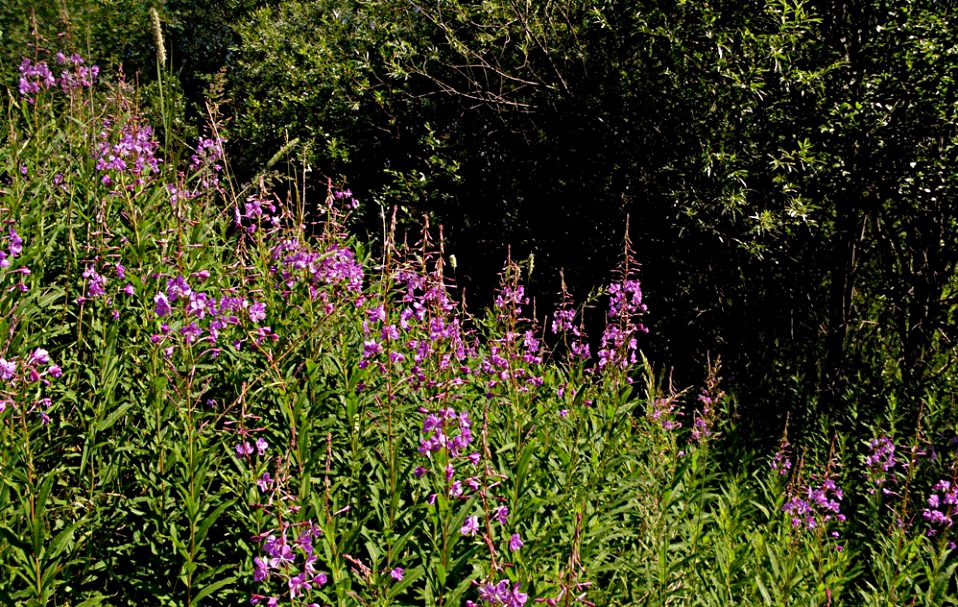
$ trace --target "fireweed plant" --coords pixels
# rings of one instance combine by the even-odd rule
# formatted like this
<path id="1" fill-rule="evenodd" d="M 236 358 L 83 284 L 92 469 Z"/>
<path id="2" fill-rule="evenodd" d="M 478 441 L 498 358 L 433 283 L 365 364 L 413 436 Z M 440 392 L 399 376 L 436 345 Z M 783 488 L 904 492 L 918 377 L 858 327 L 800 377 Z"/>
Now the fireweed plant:
<path id="1" fill-rule="evenodd" d="M 523 285 L 532 263 L 506 259 L 499 287 L 482 317 L 466 315 L 440 226 L 398 239 L 395 219 L 376 255 L 349 233 L 350 217 L 364 203 L 332 182 L 324 196 L 278 198 L 269 189 L 276 175 L 265 173 L 243 187 L 229 173 L 227 131 L 214 121 L 198 140 L 180 143 L 171 114 L 153 126 L 135 102 L 135 90 L 66 50 L 23 60 L 18 89 L 10 90 L 0 169 L 0 603 L 23 605 L 383 605 L 474 606 L 955 604 L 956 483 L 954 409 L 929 401 L 912 429 L 893 415 L 843 435 L 821 430 L 765 454 L 738 435 L 734 397 L 723 391 L 719 359 L 707 365 L 701 389 L 675 387 L 641 355 L 645 308 L 638 264 L 626 236 L 622 263 L 608 286 L 580 305 L 563 292 L 554 318 L 538 319 Z M 601 315 L 606 327 L 590 340 L 583 314 Z"/>

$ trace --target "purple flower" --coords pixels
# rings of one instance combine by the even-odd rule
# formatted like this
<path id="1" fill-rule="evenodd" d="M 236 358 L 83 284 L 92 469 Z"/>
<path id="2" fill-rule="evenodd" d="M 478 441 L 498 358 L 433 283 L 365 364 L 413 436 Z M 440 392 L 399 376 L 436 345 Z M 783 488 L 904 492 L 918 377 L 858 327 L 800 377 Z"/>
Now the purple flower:
<path id="1" fill-rule="evenodd" d="M 295 598 L 307 590 L 312 588 L 311 581 L 307 580 L 305 572 L 301 572 L 299 575 L 291 577 L 288 583 L 290 594 L 290 598 Z"/>
<path id="2" fill-rule="evenodd" d="M 479 596 L 481 600 L 491 606 L 496 606 L 501 605 L 505 607 L 521 607 L 528 601 L 528 595 L 520 591 L 520 583 L 518 582 L 511 588 L 509 580 L 503 580 L 496 584 L 488 583 L 479 587 Z"/>
<path id="3" fill-rule="evenodd" d="M 386 320 L 386 316 L 384 306 L 380 304 L 366 311 L 370 320 L 375 321 L 382 322 Z"/>
<path id="4" fill-rule="evenodd" d="M 465 524 L 461 527 L 460 531 L 462 535 L 473 535 L 479 530 L 478 520 L 478 516 L 471 516 L 466 519 Z"/>
<path id="5" fill-rule="evenodd" d="M 770 468 L 777 471 L 782 476 L 786 475 L 792 466 L 791 460 L 788 457 L 787 451 L 790 446 L 787 440 L 783 439 L 780 443 L 778 450 L 770 463 Z"/>
<path id="6" fill-rule="evenodd" d="M 44 364 L 44 365 L 49 363 L 50 359 L 47 351 L 38 347 L 29 357 L 29 361 L 31 365 Z"/>
<path id="7" fill-rule="evenodd" d="M 390 572 L 390 576 L 397 581 L 401 581 L 403 579 L 404 571 L 401 567 L 396 567 Z"/>
<path id="8" fill-rule="evenodd" d="M 927 502 L 929 507 L 922 512 L 922 516 L 932 527 L 928 532 L 929 536 L 936 535 L 939 530 L 934 527 L 944 528 L 953 527 L 955 516 L 958 516 L 958 485 L 946 480 L 940 480 L 931 488 L 935 492 L 929 496 Z"/>
<path id="9" fill-rule="evenodd" d="M 168 279 L 166 295 L 171 303 L 176 301 L 180 297 L 188 297 L 192 294 L 192 290 L 187 283 L 183 276 L 177 276 L 176 278 Z"/>
<path id="10" fill-rule="evenodd" d="M 9 255 L 12 259 L 18 256 L 22 253 L 23 245 L 23 241 L 14 228 L 10 227 L 8 231 L 9 239 Z"/>
<path id="11" fill-rule="evenodd" d="M 493 518 L 501 524 L 506 525 L 509 513 L 509 508 L 505 506 L 501 506 L 494 512 Z"/>
<path id="12" fill-rule="evenodd" d="M 295 555 L 292 549 L 287 542 L 285 534 L 278 539 L 275 535 L 271 535 L 264 541 L 263 549 L 266 553 L 275 559 L 278 564 L 284 564 L 293 562 Z"/>
<path id="13" fill-rule="evenodd" d="M 510 551 L 514 552 L 520 549 L 524 544 L 521 539 L 520 534 L 516 533 L 511 535 L 509 543 L 509 547 Z"/>
<path id="14" fill-rule="evenodd" d="M 265 453 L 269 446 L 266 440 L 262 438 L 257 438 L 256 443 L 256 447 L 259 455 L 261 456 Z"/>
<path id="15" fill-rule="evenodd" d="M 574 326 L 575 314 L 575 310 L 569 308 L 565 308 L 556 310 L 551 328 L 554 335 L 566 332 L 572 332 L 574 336 L 578 336 L 578 329 Z"/>
<path id="16" fill-rule="evenodd" d="M 83 278 L 89 279 L 87 286 L 87 292 L 86 296 L 90 298 L 96 298 L 104 295 L 105 291 L 106 279 L 97 273 L 93 266 L 87 266 L 82 275 Z"/>
<path id="17" fill-rule="evenodd" d="M 159 145 L 152 137 L 152 128 L 148 126 L 140 126 L 134 123 L 122 125 L 119 134 L 119 141 L 112 145 L 110 134 L 106 129 L 101 134 L 101 139 L 96 152 L 96 169 L 102 172 L 112 171 L 116 173 L 125 173 L 133 176 L 133 183 L 129 186 L 132 191 L 133 187 L 144 184 L 146 177 L 159 172 L 160 159 L 155 157 L 155 152 Z M 104 174 L 102 181 L 109 185 L 113 181 L 108 174 Z"/>
<path id="18" fill-rule="evenodd" d="M 523 285 L 510 286 L 512 285 L 505 285 L 496 298 L 495 306 L 501 309 L 511 306 L 515 306 L 517 315 L 520 310 L 520 305 L 527 304 L 529 300 L 525 297 Z"/>
<path id="19" fill-rule="evenodd" d="M 364 358 L 370 358 L 377 355 L 383 351 L 382 346 L 377 342 L 373 340 L 369 340 L 364 342 L 364 348 L 362 356 Z"/>
<path id="20" fill-rule="evenodd" d="M 0 380 L 9 381 L 14 378 L 16 371 L 16 362 L 12 361 L 8 361 L 3 358 L 0 358 Z"/>
<path id="21" fill-rule="evenodd" d="M 166 295 L 162 293 L 159 293 L 154 296 L 154 304 L 155 302 L 154 312 L 157 316 L 162 317 L 167 316 L 171 311 L 170 303 Z"/>
<path id="22" fill-rule="evenodd" d="M 869 479 L 875 486 L 880 487 L 886 484 L 895 484 L 895 477 L 892 471 L 899 463 L 896 457 L 896 448 L 893 442 L 886 436 L 873 439 L 869 444 L 870 452 L 865 461 Z M 870 488 L 868 493 L 875 493 L 875 488 Z"/>
<path id="23" fill-rule="evenodd" d="M 248 310 L 249 317 L 252 322 L 257 323 L 265 319 L 266 318 L 265 309 L 265 304 L 261 302 L 258 302 L 251 305 Z"/>
<path id="24" fill-rule="evenodd" d="M 39 62 L 35 64 L 28 58 L 24 58 L 19 68 L 21 75 L 19 82 L 19 91 L 22 96 L 27 99 L 29 103 L 34 103 L 30 95 L 37 93 L 42 89 L 48 89 L 56 85 L 56 80 L 48 66 L 45 62 Z"/>
<path id="25" fill-rule="evenodd" d="M 845 516 L 840 513 L 840 502 L 843 497 L 843 490 L 831 479 L 827 477 L 819 487 L 809 486 L 804 488 L 805 499 L 794 495 L 783 507 L 783 511 L 792 516 L 791 520 L 793 527 L 803 526 L 807 529 L 813 529 L 834 519 L 840 523 L 845 522 Z"/>
<path id="26" fill-rule="evenodd" d="M 217 162 L 222 159 L 223 155 L 222 145 L 225 141 L 220 138 L 210 138 L 200 137 L 196 147 L 196 153 L 191 156 L 190 168 L 195 171 L 204 168 L 212 168 L 216 173 L 222 168 Z"/>
<path id="27" fill-rule="evenodd" d="M 388 325 L 382 329 L 380 336 L 380 341 L 385 341 L 389 340 L 394 341 L 398 340 L 400 337 L 400 333 L 398 329 L 395 325 Z"/>
<path id="28" fill-rule="evenodd" d="M 270 474 L 267 470 L 257 481 L 257 484 L 260 490 L 264 493 L 268 491 L 272 483 L 272 479 Z"/>
<path id="29" fill-rule="evenodd" d="M 245 455 L 251 455 L 253 452 L 253 448 L 248 441 L 242 443 L 238 443 L 235 447 L 236 452 L 239 457 L 243 457 Z"/>
<path id="30" fill-rule="evenodd" d="M 254 557 L 254 581 L 260 582 L 268 578 L 269 572 L 269 566 L 267 561 L 259 557 Z"/>
<path id="31" fill-rule="evenodd" d="M 204 293 L 199 293 L 193 292 L 189 297 L 189 302 L 187 306 L 187 314 L 201 319 L 205 317 L 210 310 L 210 305 L 216 303 Z"/>
<path id="32" fill-rule="evenodd" d="M 190 323 L 190 324 L 180 329 L 180 333 L 183 334 L 187 343 L 192 343 L 202 335 L 202 329 L 198 327 L 195 323 Z"/>

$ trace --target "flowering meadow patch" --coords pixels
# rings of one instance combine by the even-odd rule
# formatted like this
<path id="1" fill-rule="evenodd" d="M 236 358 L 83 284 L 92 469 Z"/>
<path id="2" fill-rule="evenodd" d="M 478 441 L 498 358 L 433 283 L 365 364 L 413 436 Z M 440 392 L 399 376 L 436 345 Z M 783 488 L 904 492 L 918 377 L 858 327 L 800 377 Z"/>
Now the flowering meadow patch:
<path id="1" fill-rule="evenodd" d="M 642 354 L 647 308 L 626 228 L 624 258 L 608 287 L 581 306 L 563 292 L 552 319 L 537 319 L 523 284 L 528 268 L 507 258 L 498 289 L 478 318 L 464 308 L 444 241 L 427 225 L 400 238 L 394 214 L 384 242 L 367 245 L 348 232 L 349 217 L 367 204 L 343 188 L 280 198 L 266 186 L 276 175 L 263 174 L 244 187 L 229 173 L 223 124 L 214 124 L 188 149 L 175 148 L 177 137 L 148 122 L 123 80 L 107 80 L 83 58 L 65 51 L 48 59 L 24 59 L 18 89 L 10 95 L 11 133 L 0 149 L 0 580 L 0 604 L 170 604 L 507 606 L 634 605 L 818 605 L 955 604 L 955 443 L 942 430 L 945 408 L 933 405 L 913 429 L 875 434 L 856 444 L 851 433 L 810 432 L 768 455 L 757 441 L 744 445 L 736 425 L 735 398 L 724 390 L 717 359 L 706 368 L 701 389 L 676 389 Z M 591 341 L 585 330 L 587 313 L 606 323 Z"/>

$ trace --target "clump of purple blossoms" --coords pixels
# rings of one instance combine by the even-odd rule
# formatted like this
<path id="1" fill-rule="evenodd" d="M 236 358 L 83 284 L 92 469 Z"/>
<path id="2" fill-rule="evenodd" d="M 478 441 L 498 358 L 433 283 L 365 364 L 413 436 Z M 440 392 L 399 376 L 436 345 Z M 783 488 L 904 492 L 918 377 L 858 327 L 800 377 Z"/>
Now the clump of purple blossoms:
<path id="1" fill-rule="evenodd" d="M 201 137 L 197 144 L 195 153 L 191 156 L 190 167 L 191 174 L 187 175 L 181 172 L 178 176 L 179 182 L 167 184 L 170 201 L 174 205 L 179 202 L 191 200 L 206 191 L 219 186 L 219 174 L 222 169 L 223 147 L 224 140 L 217 138 L 209 138 Z M 245 217 L 237 208 L 236 213 L 236 225 L 244 230 L 255 231 L 255 226 L 249 227 L 243 227 L 242 222 Z M 271 216 L 266 216 L 271 223 L 276 219 Z M 249 210 L 252 205 L 247 204 L 245 209 Z M 262 211 L 262 207 L 257 205 L 257 209 Z M 255 200 L 255 196 L 250 199 Z"/>
<path id="2" fill-rule="evenodd" d="M 64 92 L 69 93 L 77 89 L 92 88 L 97 77 L 98 77 L 100 69 L 97 65 L 87 66 L 84 65 L 85 61 L 81 56 L 75 53 L 68 57 L 62 53 L 56 53 L 56 60 L 58 65 L 70 68 L 61 72 L 60 79 L 60 85 Z"/>
<path id="3" fill-rule="evenodd" d="M 712 431 L 715 421 L 716 414 L 715 407 L 719 399 L 723 397 L 725 393 L 720 392 L 717 394 L 700 394 L 699 400 L 702 404 L 702 408 L 695 412 L 690 437 L 693 442 L 701 442 L 707 439 L 712 435 Z"/>
<path id="4" fill-rule="evenodd" d="M 177 276 L 167 280 L 167 288 L 154 296 L 154 312 L 158 318 L 172 317 L 175 311 L 182 311 L 184 325 L 177 330 L 186 344 L 202 341 L 214 347 L 225 330 L 242 325 L 245 319 L 256 325 L 266 318 L 265 304 L 232 295 L 227 290 L 218 298 L 205 292 L 201 292 L 192 288 L 184 276 Z M 267 326 L 258 326 L 255 331 L 254 343 L 258 346 L 266 339 L 277 340 L 278 336 Z M 173 330 L 165 322 L 161 328 L 161 332 L 152 336 L 153 343 L 158 344 L 172 338 Z M 238 350 L 241 346 L 243 339 L 237 339 L 231 344 Z M 171 355 L 173 350 L 168 348 L 166 354 Z M 215 349 L 210 353 L 216 355 L 219 351 Z"/>
<path id="5" fill-rule="evenodd" d="M 0 250 L 0 268 L 5 269 L 9 269 L 12 260 L 20 256 L 23 249 L 23 241 L 17 232 L 13 227 L 9 227 L 6 239 L 7 251 Z"/>
<path id="6" fill-rule="evenodd" d="M 101 297 L 105 294 L 106 278 L 99 274 L 94 265 L 87 265 L 82 274 L 82 278 L 86 279 L 86 291 L 83 299 L 95 299 Z"/>
<path id="7" fill-rule="evenodd" d="M 825 526 L 835 519 L 839 524 L 844 522 L 846 518 L 840 511 L 843 492 L 833 479 L 826 477 L 822 484 L 817 487 L 810 485 L 801 490 L 787 502 L 783 508 L 783 512 L 792 516 L 791 523 L 794 528 L 816 529 L 820 526 Z M 838 532 L 834 531 L 830 534 L 834 537 L 838 537 Z"/>
<path id="8" fill-rule="evenodd" d="M 283 523 L 280 529 L 253 537 L 254 541 L 262 542 L 262 549 L 265 555 L 254 558 L 253 582 L 267 582 L 274 577 L 280 578 L 285 584 L 286 588 L 283 593 L 288 595 L 291 599 L 309 595 L 312 590 L 327 585 L 328 575 L 317 570 L 318 557 L 312 542 L 321 536 L 321 530 L 310 521 L 296 524 Z M 277 604 L 278 598 L 257 594 L 253 594 L 250 601 L 253 605 L 265 600 L 267 605 Z M 294 536 L 290 537 L 292 531 Z"/>
<path id="9" fill-rule="evenodd" d="M 190 168 L 195 171 L 208 167 L 212 168 L 217 172 L 222 169 L 221 163 L 223 156 L 223 145 L 224 141 L 220 138 L 212 138 L 200 137 L 197 144 L 195 152 L 191 157 Z"/>
<path id="10" fill-rule="evenodd" d="M 222 169 L 223 149 L 224 141 L 220 138 L 209 138 L 201 137 L 197 144 L 195 153 L 191 156 L 190 169 L 199 176 L 200 186 L 204 189 L 219 186 L 219 174 Z"/>
<path id="11" fill-rule="evenodd" d="M 501 310 L 505 310 L 509 309 L 514 310 L 515 317 L 521 316 L 521 306 L 529 303 L 529 299 L 525 295 L 524 287 L 521 285 L 513 285 L 505 284 L 496 296 L 495 307 Z"/>
<path id="12" fill-rule="evenodd" d="M 789 450 L 791 446 L 787 439 L 783 438 L 779 443 L 779 447 L 772 459 L 769 465 L 772 470 L 777 471 L 780 476 L 784 476 L 788 474 L 792 467 L 792 462 L 788 454 Z"/>
<path id="13" fill-rule="evenodd" d="M 568 345 L 570 358 L 588 360 L 591 355 L 590 348 L 586 337 L 583 331 L 575 323 L 576 312 L 566 300 L 555 312 L 551 328 L 553 334 L 558 335 L 567 334 L 572 337 Z"/>
<path id="14" fill-rule="evenodd" d="M 655 399 L 652 404 L 652 412 L 647 416 L 653 421 L 659 424 L 663 430 L 669 431 L 676 430 L 682 427 L 682 423 L 675 418 L 683 415 L 682 412 L 675 412 L 677 401 L 676 397 L 664 397 Z"/>
<path id="15" fill-rule="evenodd" d="M 886 483 L 894 483 L 895 479 L 893 472 L 895 468 L 899 463 L 896 457 L 896 446 L 886 435 L 870 440 L 869 446 L 870 452 L 865 461 L 868 478 L 874 486 L 867 489 L 870 494 L 875 494 L 875 487 L 880 487 L 883 493 L 890 493 L 890 490 L 885 487 Z"/>
<path id="16" fill-rule="evenodd" d="M 19 275 L 19 280 L 17 284 L 7 288 L 11 290 L 17 289 L 21 292 L 25 292 L 29 289 L 27 285 L 23 280 L 32 273 L 28 266 L 12 267 L 12 260 L 20 257 L 23 251 L 23 240 L 11 224 L 8 228 L 6 236 L 2 238 L 2 244 L 5 245 L 6 250 L 0 250 L 0 269 L 4 270 L 6 273 Z"/>
<path id="17" fill-rule="evenodd" d="M 270 269 L 287 292 L 300 284 L 304 284 L 308 289 L 310 298 L 314 300 L 318 299 L 323 303 L 327 313 L 331 313 L 335 307 L 325 287 L 331 287 L 335 290 L 340 289 L 359 297 L 362 290 L 364 276 L 362 264 L 356 260 L 354 252 L 350 248 L 336 244 L 330 244 L 324 252 L 318 252 L 303 242 L 288 238 L 276 245 L 271 252 L 275 265 Z"/>
<path id="18" fill-rule="evenodd" d="M 474 373 L 487 375 L 487 394 L 491 395 L 496 387 L 509 381 L 518 392 L 527 393 L 544 385 L 544 379 L 540 374 L 544 351 L 542 341 L 536 337 L 535 321 L 523 316 L 523 306 L 530 303 L 523 285 L 519 284 L 520 270 L 519 265 L 509 260 L 503 272 L 501 285 L 495 300 L 496 320 L 500 324 L 499 333 L 502 337 L 490 340 L 488 354 L 480 359 L 480 365 Z"/>
<path id="19" fill-rule="evenodd" d="M 24 58 L 19 68 L 21 75 L 19 82 L 19 94 L 32 104 L 34 100 L 31 96 L 36 94 L 43 90 L 50 89 L 56 85 L 56 80 L 47 63 L 42 61 L 35 63 L 28 58 Z"/>
<path id="20" fill-rule="evenodd" d="M 609 289 L 610 297 L 607 324 L 602 336 L 598 356 L 598 368 L 602 369 L 608 366 L 618 367 L 624 369 L 636 363 L 637 341 L 635 337 L 636 333 L 649 331 L 636 319 L 647 311 L 647 307 L 642 301 L 642 294 L 639 280 L 627 278 L 620 282 L 612 284 Z"/>
<path id="21" fill-rule="evenodd" d="M 242 210 L 237 206 L 234 211 L 234 223 L 236 227 L 243 230 L 249 234 L 255 233 L 260 225 L 265 223 L 270 226 L 274 226 L 278 225 L 279 219 L 275 214 L 277 210 L 275 205 L 259 196 L 248 196 Z"/>
<path id="22" fill-rule="evenodd" d="M 952 527 L 956 516 L 958 516 L 958 483 L 947 480 L 939 480 L 932 488 L 933 493 L 929 497 L 927 501 L 928 507 L 922 511 L 922 516 L 930 525 L 928 535 L 933 536 Z M 949 546 L 954 547 L 953 541 Z"/>
<path id="23" fill-rule="evenodd" d="M 142 186 L 150 176 L 159 173 L 159 165 L 161 161 L 155 154 L 159 144 L 154 140 L 152 127 L 131 122 L 123 125 L 119 131 L 119 141 L 111 143 L 112 136 L 111 125 L 108 121 L 100 135 L 101 140 L 94 155 L 97 169 L 104 173 L 101 180 L 107 187 L 114 183 L 115 178 L 120 178 L 124 175 L 133 176 L 133 182 L 127 187 L 132 191 L 138 186 Z"/>
<path id="24" fill-rule="evenodd" d="M 461 376 L 443 380 L 429 372 L 438 363 L 438 370 L 455 370 L 468 375 L 471 371 L 465 363 L 473 351 L 464 340 L 465 334 L 459 317 L 452 313 L 457 306 L 448 293 L 439 265 L 432 273 L 426 269 L 432 258 L 428 252 L 422 257 L 416 257 L 398 265 L 395 270 L 389 271 L 391 285 L 398 300 L 393 310 L 398 310 L 398 316 L 388 313 L 383 301 L 375 297 L 365 298 L 357 291 L 356 306 L 363 309 L 363 346 L 359 368 L 366 368 L 372 364 L 381 372 L 402 375 L 401 381 L 414 390 L 435 387 L 439 381 L 448 381 L 450 385 L 459 385 L 465 381 Z M 321 291 L 320 296 L 329 314 L 335 308 L 328 298 L 329 294 Z M 362 276 L 361 272 L 356 272 L 357 287 Z M 426 469 L 418 467 L 417 476 L 424 474 Z M 427 240 L 419 250 L 429 250 Z M 341 291 L 342 286 L 337 286 L 332 292 Z"/>
<path id="25" fill-rule="evenodd" d="M 346 209 L 354 210 L 358 208 L 359 204 L 357 200 L 353 196 L 352 191 L 348 189 L 346 190 L 332 190 L 330 199 L 329 200 L 331 207 L 333 201 L 340 202 Z"/>
<path id="26" fill-rule="evenodd" d="M 236 444 L 234 448 L 238 457 L 251 456 L 254 452 L 254 445 L 247 441 Z M 255 442 L 255 450 L 259 456 L 264 456 L 269 447 L 268 442 L 260 436 Z M 262 483 L 269 484 L 269 474 L 268 472 L 256 482 L 265 493 L 265 490 Z"/>
<path id="27" fill-rule="evenodd" d="M 447 451 L 450 458 L 457 458 L 472 443 L 473 439 L 470 416 L 465 410 L 458 414 L 453 408 L 449 407 L 436 412 L 427 414 L 422 426 L 423 437 L 420 442 L 419 453 L 431 459 L 432 454 L 443 450 Z"/>
<path id="28" fill-rule="evenodd" d="M 521 607 L 528 601 L 528 594 L 521 592 L 520 588 L 521 584 L 517 581 L 514 585 L 508 580 L 502 580 L 495 584 L 488 582 L 479 586 L 478 594 L 481 602 L 491 606 L 496 606 L 501 605 L 505 607 Z M 466 601 L 466 607 L 478 607 L 478 603 L 471 601 Z"/>
<path id="29" fill-rule="evenodd" d="M 119 288 L 111 288 L 111 276 L 122 281 L 126 278 L 126 270 L 122 263 L 114 261 L 104 263 L 96 259 L 85 265 L 81 276 L 83 280 L 83 293 L 75 299 L 77 304 L 82 304 L 88 301 L 103 300 L 107 306 L 116 306 L 121 296 L 128 297 L 135 295 L 136 291 L 132 284 L 128 282 Z M 119 318 L 119 310 L 114 307 L 111 316 L 115 319 Z"/>
<path id="30" fill-rule="evenodd" d="M 24 359 L 10 359 L 0 358 L 0 415 L 10 408 L 17 409 L 18 387 L 22 385 L 31 386 L 38 383 L 45 386 L 50 384 L 50 378 L 59 378 L 62 374 L 62 369 L 57 365 L 53 363 L 47 351 L 41 348 L 37 348 Z M 47 412 L 52 404 L 51 399 L 45 397 L 32 401 L 24 411 L 28 415 L 37 411 L 43 425 L 50 423 L 50 418 Z"/>

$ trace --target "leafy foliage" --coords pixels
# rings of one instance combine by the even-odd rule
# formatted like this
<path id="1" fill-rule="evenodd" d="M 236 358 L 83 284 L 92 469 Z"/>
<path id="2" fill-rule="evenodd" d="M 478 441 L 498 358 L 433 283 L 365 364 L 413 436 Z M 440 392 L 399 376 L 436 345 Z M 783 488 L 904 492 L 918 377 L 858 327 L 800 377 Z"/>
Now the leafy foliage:
<path id="1" fill-rule="evenodd" d="M 640 355 L 649 313 L 630 241 L 603 299 L 578 308 L 566 293 L 551 324 L 538 326 L 524 285 L 533 264 L 506 259 L 494 304 L 478 317 L 463 309 L 445 242 L 424 225 L 416 238 L 399 239 L 399 210 L 390 218 L 381 255 L 372 253 L 344 228 L 363 205 L 351 192 L 330 186 L 324 198 L 307 204 L 307 190 L 294 190 L 285 202 L 268 191 L 269 174 L 242 188 L 229 170 L 216 122 L 188 149 L 151 128 L 127 86 L 80 79 L 81 58 L 53 56 L 24 64 L 24 85 L 9 95 L 9 125 L 0 152 L 4 233 L 0 240 L 0 523 L 0 600 L 20 605 L 205 604 L 474 605 L 870 604 L 954 605 L 956 480 L 954 412 L 950 403 L 929 400 L 917 421 L 895 411 L 854 433 L 809 432 L 772 455 L 744 442 L 735 399 L 724 392 L 719 362 L 709 363 L 701 390 L 677 390 Z M 582 313 L 601 304 L 600 332 L 590 342 Z M 48 70 L 59 59 L 70 77 Z"/>

